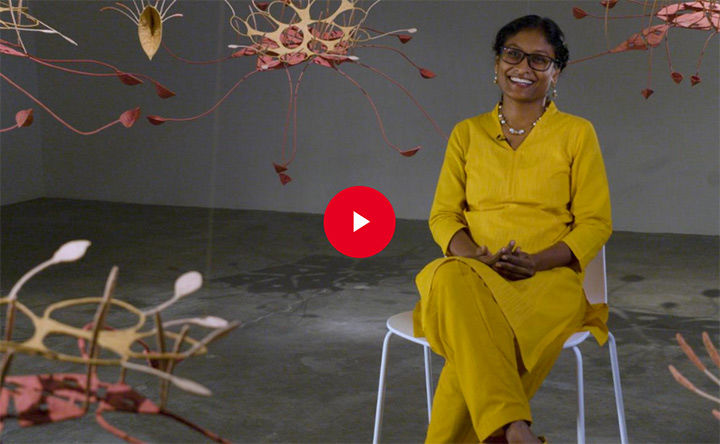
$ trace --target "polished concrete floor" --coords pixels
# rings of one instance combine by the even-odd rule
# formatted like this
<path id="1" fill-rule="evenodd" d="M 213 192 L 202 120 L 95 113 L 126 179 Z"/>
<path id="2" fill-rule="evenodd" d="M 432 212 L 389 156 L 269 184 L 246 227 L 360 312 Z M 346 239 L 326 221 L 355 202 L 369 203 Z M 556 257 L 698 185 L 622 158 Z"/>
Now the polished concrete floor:
<path id="1" fill-rule="evenodd" d="M 1 288 L 4 296 L 23 273 L 50 256 L 61 243 L 80 237 L 94 242 L 86 257 L 77 263 L 58 265 L 29 281 L 19 298 L 37 313 L 51 303 L 65 298 L 99 296 L 112 264 L 120 267 L 119 283 L 114 296 L 141 308 L 150 307 L 170 297 L 175 278 L 187 270 L 198 270 L 206 277 L 203 289 L 166 310 L 167 319 L 195 315 L 216 315 L 243 322 L 241 327 L 211 345 L 209 354 L 179 364 L 175 374 L 203 383 L 215 393 L 209 399 L 172 390 L 168 409 L 235 442 L 370 442 L 372 433 L 381 345 L 387 316 L 412 308 L 417 297 L 412 278 L 423 265 L 439 254 L 423 221 L 399 220 L 393 241 L 379 256 L 360 260 L 347 258 L 334 251 L 324 237 L 321 215 L 167 207 L 49 199 L 42 199 L 1 207 Z M 675 382 L 666 367 L 675 364 L 694 384 L 718 396 L 718 388 L 687 361 L 674 340 L 675 333 L 680 331 L 717 375 L 702 347 L 701 333 L 706 330 L 718 344 L 720 290 L 718 237 L 617 232 L 606 246 L 611 314 L 609 326 L 617 337 L 628 431 L 631 443 L 717 443 L 720 439 L 719 422 L 711 416 L 712 402 L 698 397 Z M 391 345 L 383 442 L 421 442 L 426 426 L 421 350 L 415 345 L 395 338 Z M 533 402 L 535 431 L 556 443 L 575 442 L 575 376 L 572 355 L 565 351 Z M 619 443 L 607 351 L 590 342 L 584 344 L 587 424 L 587 443 Z M 4 442 L 119 442 L 96 424 L 92 414 L 81 419 L 24 429 L 13 419 L 7 420 L 0 439 Z M 199 442 L 203 437 L 167 419 L 115 413 L 106 419 L 141 439 L 153 442 Z M 10 374 L 83 371 L 77 365 L 48 362 L 38 356 L 15 359 Z M 155 400 L 158 394 L 154 378 L 133 374 L 128 378 L 138 392 Z M 89 322 L 94 310 L 76 313 L 79 322 Z M 437 356 L 434 362 L 436 376 L 443 362 Z"/>

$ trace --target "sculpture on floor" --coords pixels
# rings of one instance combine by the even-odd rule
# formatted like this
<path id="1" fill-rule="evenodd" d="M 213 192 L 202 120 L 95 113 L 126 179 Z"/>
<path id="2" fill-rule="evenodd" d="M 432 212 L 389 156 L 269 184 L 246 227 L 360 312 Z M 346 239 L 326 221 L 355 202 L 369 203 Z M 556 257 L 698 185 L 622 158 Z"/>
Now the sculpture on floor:
<path id="1" fill-rule="evenodd" d="M 674 70 L 670 54 L 669 35 L 672 29 L 681 28 L 707 32 L 708 35 L 700 52 L 694 74 L 690 78 L 691 85 L 694 86 L 701 82 L 699 72 L 703 56 L 710 42 L 720 31 L 720 0 L 707 0 L 680 2 L 627 0 L 628 3 L 642 6 L 642 14 L 616 17 L 610 15 L 610 10 L 616 6 L 619 0 L 604 0 L 599 3 L 605 8 L 604 15 L 593 15 L 578 7 L 573 8 L 573 14 L 576 19 L 582 19 L 588 17 L 605 20 L 605 32 L 607 37 L 608 20 L 624 18 L 639 18 L 643 27 L 639 32 L 632 35 L 625 41 L 613 48 L 598 54 L 576 60 L 570 63 L 579 63 L 599 56 L 635 50 L 649 50 L 649 62 L 647 87 L 640 92 L 647 100 L 654 92 L 651 87 L 652 50 L 664 42 L 671 78 L 676 83 L 680 83 L 684 78 L 682 74 Z M 656 19 L 659 24 L 652 24 Z"/>
<path id="2" fill-rule="evenodd" d="M 50 259 L 35 267 L 18 280 L 7 297 L 0 298 L 0 307 L 6 306 L 4 336 L 0 343 L 0 351 L 3 355 L 0 365 L 0 433 L 6 419 L 14 418 L 24 427 L 78 418 L 89 412 L 91 405 L 96 405 L 95 416 L 97 423 L 113 434 L 129 442 L 139 442 L 134 437 L 110 424 L 103 416 L 104 412 L 114 411 L 141 414 L 156 414 L 171 418 L 218 442 L 227 442 L 223 438 L 166 409 L 170 384 L 196 395 L 211 396 L 210 390 L 195 381 L 173 375 L 176 365 L 187 359 L 206 353 L 208 344 L 240 325 L 215 316 L 162 321 L 161 312 L 182 298 L 198 290 L 202 284 L 202 277 L 196 271 L 185 273 L 176 280 L 172 298 L 153 308 L 141 310 L 126 302 L 112 298 L 118 275 L 118 267 L 113 267 L 108 277 L 102 297 L 86 297 L 60 301 L 47 307 L 40 317 L 18 300 L 18 293 L 25 283 L 39 272 L 55 264 L 79 260 L 85 253 L 91 242 L 84 240 L 77 240 L 62 245 Z M 10 366 L 16 354 L 36 356 L 52 361 L 80 364 L 85 368 L 84 373 L 61 373 L 18 375 L 9 375 Z M 124 381 L 127 370 L 149 374 L 158 378 L 160 395 L 157 404 L 140 394 Z M 68 308 L 89 305 L 96 307 L 93 319 L 85 325 L 75 326 L 58 321 L 57 314 Z M 110 310 L 122 310 L 136 318 L 137 322 L 129 327 L 115 329 L 105 323 Z M 51 334 L 77 339 L 79 352 L 74 353 L 48 346 L 44 342 Z M 33 325 L 31 337 L 22 340 L 13 338 L 17 317 L 20 313 Z M 115 367 L 120 369 L 119 381 L 112 383 L 102 381 L 97 374 L 97 366 Z M 200 339 L 193 339 L 188 333 L 192 325 L 211 330 Z M 146 342 L 154 338 L 157 344 L 155 349 Z M 155 328 L 146 328 L 148 319 L 152 319 Z M 169 330 L 180 326 L 179 332 Z M 136 361 L 146 361 L 146 366 Z"/>
<path id="3" fill-rule="evenodd" d="M 676 339 L 683 351 L 693 364 L 717 385 L 720 386 L 720 379 L 713 374 L 707 368 L 700 360 L 693 350 L 686 342 L 680 333 L 676 333 Z M 711 395 L 704 391 L 699 389 L 676 369 L 673 365 L 669 365 L 669 369 L 676 381 L 686 388 L 700 396 L 720 404 L 720 398 Z M 703 332 L 702 337 L 704 345 L 710 358 L 715 365 L 720 369 L 720 356 L 707 333 Z M 712 415 L 720 421 L 720 410 L 716 409 L 712 409 Z"/>
<path id="4" fill-rule="evenodd" d="M 38 32 L 46 34 L 56 34 L 73 44 L 77 44 L 72 40 L 30 14 L 27 7 L 23 5 L 23 0 L 19 0 L 15 3 L 11 0 L 0 0 L 0 30 L 7 30 L 14 31 L 16 35 L 16 42 L 0 39 L 0 58 L 5 58 L 9 56 L 21 58 L 36 64 L 77 75 L 97 77 L 117 77 L 124 85 L 135 85 L 140 84 L 147 80 L 155 85 L 156 94 L 162 98 L 172 97 L 174 93 L 155 80 L 147 76 L 140 74 L 125 72 L 110 64 L 97 60 L 75 59 L 51 59 L 38 57 L 28 52 L 22 39 L 22 33 L 31 32 Z M 127 128 L 131 127 L 141 114 L 139 106 L 122 112 L 118 118 L 93 130 L 85 131 L 78 129 L 64 120 L 41 100 L 33 95 L 11 78 L 2 72 L 0 62 L 0 78 L 34 102 L 67 128 L 81 135 L 92 135 L 117 124 L 121 124 Z M 25 109 L 17 112 L 15 116 L 15 124 L 5 128 L 0 128 L 0 133 L 28 126 L 33 122 L 33 109 Z M 90 65 L 96 68 L 101 72 L 94 72 L 68 68 L 67 64 L 74 65 Z"/>
<path id="5" fill-rule="evenodd" d="M 209 115 L 243 82 L 257 73 L 281 69 L 285 71 L 289 87 L 289 100 L 283 133 L 281 161 L 273 164 L 282 184 L 288 183 L 292 179 L 286 173 L 288 166 L 294 159 L 297 149 L 297 102 L 301 82 L 309 66 L 313 65 L 331 69 L 354 85 L 366 98 L 373 110 L 383 138 L 387 145 L 405 156 L 413 156 L 421 147 L 402 149 L 388 140 L 382 119 L 374 102 L 366 90 L 339 66 L 345 63 L 353 64 L 378 74 L 402 90 L 422 112 L 442 137 L 447 138 L 437 124 L 419 104 L 406 88 L 397 81 L 381 71 L 360 61 L 354 53 L 356 49 L 363 48 L 381 49 L 395 52 L 417 69 L 423 78 L 434 78 L 434 73 L 417 65 L 406 55 L 395 47 L 370 43 L 384 37 L 395 37 L 403 44 L 409 41 L 416 29 L 409 29 L 384 32 L 365 26 L 367 16 L 378 0 L 365 9 L 358 7 L 358 0 L 341 0 L 337 2 L 319 2 L 315 0 L 276 0 L 268 2 L 251 1 L 249 15 L 241 16 L 236 13 L 229 1 L 225 0 L 232 14 L 230 21 L 231 26 L 240 37 L 247 41 L 246 45 L 228 45 L 233 49 L 238 49 L 232 55 L 214 62 L 221 62 L 232 58 L 256 57 L 256 67 L 238 80 L 219 101 L 207 110 L 195 116 L 182 118 L 153 115 L 147 116 L 150 122 L 157 125 L 171 121 L 188 121 Z M 291 154 L 286 154 L 288 132 L 291 125 L 293 129 Z M 301 67 L 300 72 L 294 80 L 290 72 L 290 67 Z"/>

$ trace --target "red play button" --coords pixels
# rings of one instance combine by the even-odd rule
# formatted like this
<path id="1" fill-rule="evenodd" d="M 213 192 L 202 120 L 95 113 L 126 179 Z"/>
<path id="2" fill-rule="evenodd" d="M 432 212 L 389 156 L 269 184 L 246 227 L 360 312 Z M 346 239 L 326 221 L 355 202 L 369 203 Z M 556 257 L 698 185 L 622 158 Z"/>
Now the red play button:
<path id="1" fill-rule="evenodd" d="M 324 214 L 324 228 L 327 238 L 334 248 L 344 255 L 356 258 L 364 258 L 377 254 L 385 248 L 392 238 L 395 228 L 395 215 L 391 204 L 383 194 L 373 188 L 362 186 L 354 186 L 343 190 L 334 196 L 329 203 Z"/>

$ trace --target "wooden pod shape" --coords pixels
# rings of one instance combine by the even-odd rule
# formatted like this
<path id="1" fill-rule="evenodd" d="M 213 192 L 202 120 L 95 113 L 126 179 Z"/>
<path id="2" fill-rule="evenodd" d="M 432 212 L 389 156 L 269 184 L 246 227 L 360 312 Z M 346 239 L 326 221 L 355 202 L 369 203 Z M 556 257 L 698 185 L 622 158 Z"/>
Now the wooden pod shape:
<path id="1" fill-rule="evenodd" d="M 138 24 L 138 36 L 142 47 L 147 56 L 151 60 L 159 48 L 162 38 L 162 20 L 160 14 L 156 8 L 148 5 L 142 11 Z"/>

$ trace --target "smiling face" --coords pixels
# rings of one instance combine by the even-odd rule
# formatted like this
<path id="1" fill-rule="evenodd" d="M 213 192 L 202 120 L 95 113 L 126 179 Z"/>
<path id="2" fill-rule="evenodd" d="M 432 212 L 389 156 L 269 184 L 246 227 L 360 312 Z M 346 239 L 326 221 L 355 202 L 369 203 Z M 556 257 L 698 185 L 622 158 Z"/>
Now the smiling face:
<path id="1" fill-rule="evenodd" d="M 512 100 L 520 102 L 536 102 L 544 99 L 551 85 L 557 82 L 560 71 L 554 63 L 545 71 L 539 71 L 531 68 L 528 63 L 528 58 L 524 57 L 520 63 L 514 65 L 504 61 L 501 56 L 497 56 L 495 65 L 498 81 L 498 85 L 502 92 L 504 101 Z M 503 46 L 519 50 L 527 54 L 536 54 L 546 56 L 554 59 L 556 55 L 552 46 L 547 40 L 543 32 L 538 29 L 524 29 L 511 36 L 505 41 Z"/>

